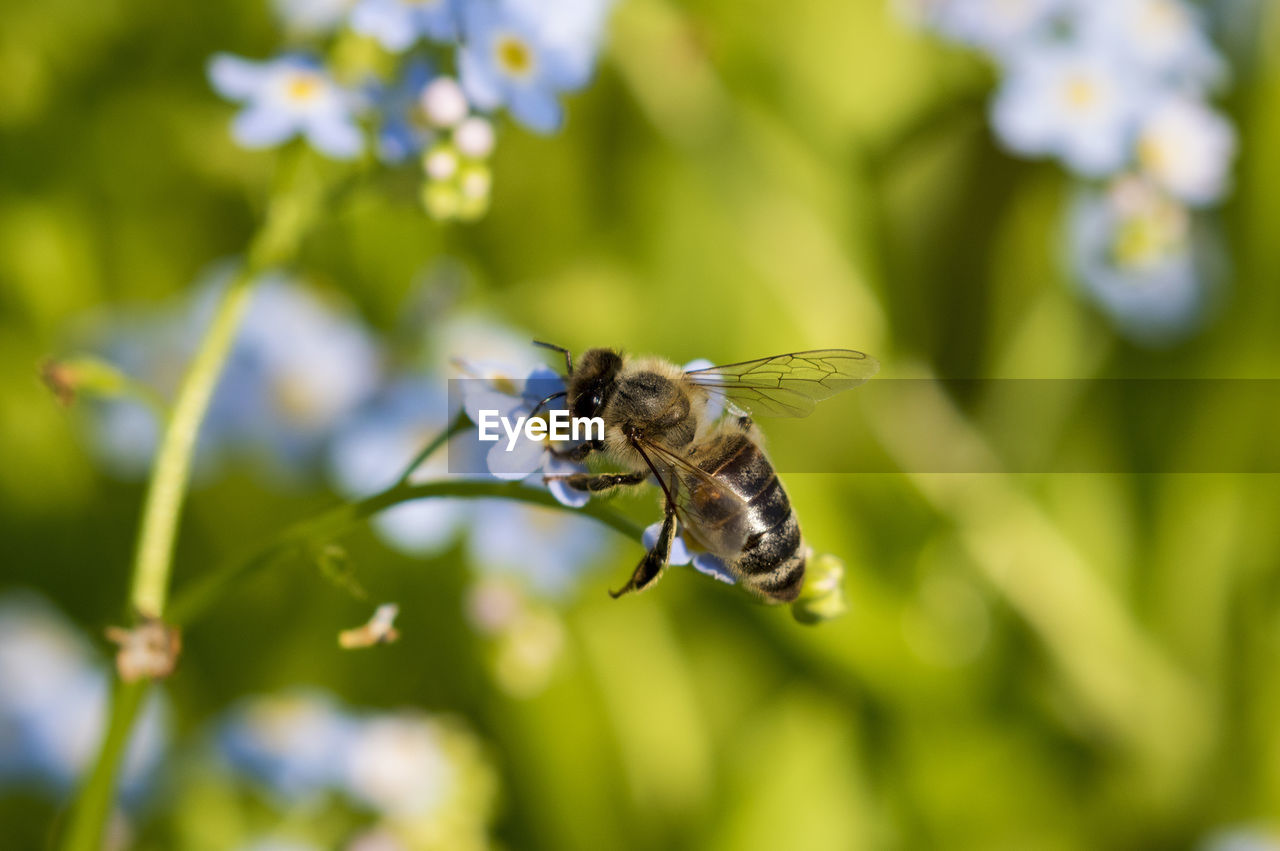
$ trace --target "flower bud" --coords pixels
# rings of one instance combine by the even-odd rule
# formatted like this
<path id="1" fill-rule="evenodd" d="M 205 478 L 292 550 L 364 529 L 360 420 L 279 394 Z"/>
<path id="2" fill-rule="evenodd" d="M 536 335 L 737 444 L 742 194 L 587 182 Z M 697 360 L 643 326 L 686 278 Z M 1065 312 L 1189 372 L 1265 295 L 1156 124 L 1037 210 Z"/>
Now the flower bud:
<path id="1" fill-rule="evenodd" d="M 475 159 L 484 159 L 492 153 L 495 143 L 495 134 L 493 126 L 487 119 L 477 116 L 472 116 L 462 121 L 454 131 L 453 140 L 457 148 L 464 156 Z"/>
<path id="2" fill-rule="evenodd" d="M 804 587 L 798 599 L 792 603 L 792 615 L 800 623 L 813 624 L 839 617 L 847 613 L 848 605 L 843 589 L 844 565 L 843 560 L 828 554 L 809 560 L 808 571 Z"/>
<path id="3" fill-rule="evenodd" d="M 430 216 L 438 220 L 449 220 L 457 217 L 462 200 L 458 189 L 450 183 L 430 181 L 423 185 L 421 197 L 423 203 Z"/>
<path id="4" fill-rule="evenodd" d="M 425 173 L 433 181 L 448 181 L 458 172 L 459 159 L 455 150 L 450 145 L 437 145 L 427 150 L 423 157 L 423 165 Z"/>
<path id="5" fill-rule="evenodd" d="M 466 117 L 469 110 L 469 104 L 463 91 L 456 81 L 449 77 L 438 77 L 424 88 L 421 95 L 421 104 L 428 121 L 433 125 L 439 127 L 451 127 L 456 125 Z"/>
<path id="6" fill-rule="evenodd" d="M 107 638 L 119 646 L 116 658 L 116 666 L 122 680 L 129 683 L 144 678 L 153 679 L 166 677 L 174 671 L 181 648 L 181 637 L 177 629 L 156 618 L 147 618 L 138 626 L 132 629 L 109 627 L 106 631 Z"/>
<path id="7" fill-rule="evenodd" d="M 91 356 L 79 356 L 58 360 L 49 359 L 40 366 L 41 379 L 62 404 L 69 406 L 80 393 L 101 397 L 115 397 L 131 393 L 131 380 L 111 364 Z"/>
<path id="8" fill-rule="evenodd" d="M 491 191 L 492 179 L 489 169 L 480 165 L 468 165 L 458 173 L 458 184 L 463 198 L 467 200 L 487 199 Z"/>

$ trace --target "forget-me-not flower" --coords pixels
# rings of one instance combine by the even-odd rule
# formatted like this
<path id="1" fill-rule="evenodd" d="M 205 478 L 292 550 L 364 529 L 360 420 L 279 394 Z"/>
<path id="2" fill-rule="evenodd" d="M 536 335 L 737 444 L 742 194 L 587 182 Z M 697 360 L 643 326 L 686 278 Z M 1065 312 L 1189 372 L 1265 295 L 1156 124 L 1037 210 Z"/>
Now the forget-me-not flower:
<path id="1" fill-rule="evenodd" d="M 1145 93 L 1111 54 L 1084 46 L 1054 44 L 1030 46 L 1011 60 L 992 106 L 992 122 L 999 139 L 1012 151 L 1029 156 L 1057 156 L 1072 170 L 1087 177 L 1101 177 L 1115 172 L 1128 161 Z"/>
<path id="2" fill-rule="evenodd" d="M 442 732 L 437 722 L 421 713 L 401 713 L 374 716 L 360 721 L 356 726 L 348 749 L 342 778 L 343 788 L 350 797 L 376 812 L 399 819 L 419 819 L 433 815 L 449 798 L 458 784 L 455 769 L 446 750 Z"/>
<path id="3" fill-rule="evenodd" d="M 682 533 L 678 530 L 670 551 L 668 564 L 675 566 L 691 565 L 696 571 L 728 584 L 736 584 L 736 579 L 721 559 L 711 553 L 690 548 L 684 538 Z M 659 521 L 645 528 L 643 535 L 643 544 L 646 550 L 651 550 L 656 543 L 663 524 Z"/>
<path id="4" fill-rule="evenodd" d="M 538 366 L 520 378 L 489 376 L 462 379 L 463 406 L 468 416 L 478 427 L 482 412 L 493 412 L 513 425 L 522 417 L 526 418 L 534 414 L 545 415 L 554 410 L 567 410 L 563 397 L 543 404 L 544 399 L 565 390 L 564 379 L 546 366 Z M 489 472 L 500 479 L 522 480 L 541 470 L 552 476 L 582 470 L 577 465 L 556 458 L 552 449 L 569 449 L 567 445 L 555 447 L 549 439 L 530 439 L 522 429 L 512 445 L 504 431 L 499 427 L 499 439 L 487 445 L 486 465 Z M 552 481 L 550 485 L 558 500 L 575 507 L 586 503 L 588 495 L 584 492 L 570 490 L 560 481 Z"/>
<path id="5" fill-rule="evenodd" d="M 342 495 L 352 499 L 366 497 L 393 485 L 420 450 L 447 428 L 451 416 L 443 379 L 427 375 L 398 377 L 381 390 L 372 400 L 349 417 L 339 428 L 329 448 L 329 470 Z M 404 503 L 385 510 L 371 520 L 377 534 L 397 549 L 415 555 L 436 554 L 445 548 L 465 526 L 471 513 L 464 501 L 435 498 Z M 414 482 L 437 478 L 447 473 L 447 453 L 443 449 L 417 468 L 409 479 Z"/>
<path id="6" fill-rule="evenodd" d="M 345 22 L 355 0 L 272 0 L 272 7 L 277 17 L 287 30 L 302 36 L 320 36 L 334 32 Z"/>
<path id="7" fill-rule="evenodd" d="M 246 148 L 268 148 L 277 146 L 296 136 L 302 136 L 317 150 L 335 159 L 351 159 L 363 149 L 363 137 L 356 118 L 362 102 L 357 94 L 339 85 L 316 59 L 301 55 L 285 55 L 263 62 L 255 62 L 228 54 L 217 54 L 210 61 L 208 72 L 213 88 L 227 99 L 245 104 L 232 123 L 233 138 Z"/>
<path id="8" fill-rule="evenodd" d="M 556 15 L 558 3 L 552 3 L 546 8 L 513 0 L 469 0 L 464 9 L 464 40 L 458 56 L 461 83 L 471 101 L 482 110 L 492 110 L 505 106 L 518 121 L 537 132 L 548 133 L 558 129 L 563 120 L 563 111 L 557 97 L 559 93 L 579 89 L 588 82 L 593 68 L 596 46 L 590 33 L 576 32 L 556 25 L 564 19 Z"/>
<path id="9" fill-rule="evenodd" d="M 52 606 L 33 594 L 11 593 L 0 601 L 0 783 L 16 783 L 62 796 L 72 789 L 96 754 L 105 729 L 110 697 L 109 670 L 87 642 Z M 134 798 L 146 790 L 165 748 L 168 735 L 168 711 L 162 692 L 155 690 L 149 698 L 125 755 L 121 785 L 125 795 Z"/>
<path id="10" fill-rule="evenodd" d="M 1073 271 L 1083 290 L 1132 338 L 1152 344 L 1173 340 L 1194 328 L 1203 315 L 1215 274 L 1211 246 L 1194 230 L 1189 211 L 1143 181 L 1133 178 L 1119 181 L 1105 191 L 1081 191 L 1071 207 L 1068 220 L 1068 248 Z"/>
<path id="11" fill-rule="evenodd" d="M 985 50 L 997 56 L 1004 56 L 1026 45 L 1029 40 L 1044 37 L 1070 0 L 923 0 L 920 13 L 924 21 L 952 40 Z"/>
<path id="12" fill-rule="evenodd" d="M 369 94 L 378 119 L 376 153 L 381 160 L 389 164 L 400 163 L 419 153 L 433 137 L 423 106 L 423 95 L 433 76 L 430 64 L 420 60 L 410 60 L 405 66 L 399 79 L 392 83 L 379 82 L 371 86 Z"/>
<path id="13" fill-rule="evenodd" d="M 576 585 L 584 570 L 598 561 L 608 545 L 608 532 L 592 519 L 555 509 L 526 505 L 503 500 L 483 500 L 478 506 L 472 533 L 467 544 L 471 558 L 482 573 L 517 578 L 530 590 L 549 596 L 563 596 Z"/>
<path id="14" fill-rule="evenodd" d="M 265 450 L 263 460 L 280 472 L 297 474 L 313 461 L 336 425 L 372 395 L 381 377 L 381 351 L 373 335 L 344 304 L 324 300 L 306 285 L 280 276 L 260 283 L 253 296 L 209 411 L 205 427 L 220 440 L 240 450 Z"/>
<path id="15" fill-rule="evenodd" d="M 1203 92 L 1225 78 L 1225 62 L 1207 36 L 1204 23 L 1197 10 L 1182 0 L 1097 0 L 1075 3 L 1077 39 L 1122 58 L 1132 73 L 1150 77 L 1153 82 Z"/>
<path id="16" fill-rule="evenodd" d="M 1228 189 L 1229 172 L 1236 148 L 1236 137 L 1233 127 L 1225 118 L 1198 99 L 1179 94 L 1163 97 L 1152 106 L 1144 117 L 1138 138 L 1138 162 L 1145 174 L 1174 197 L 1192 206 L 1205 206 L 1219 201 Z"/>
<path id="17" fill-rule="evenodd" d="M 388 50 L 397 53 L 403 52 L 421 39 L 447 43 L 457 38 L 458 7 L 460 0 L 360 0 L 352 11 L 350 21 L 353 31 L 372 37 Z"/>
<path id="18" fill-rule="evenodd" d="M 298 692 L 257 697 L 243 702 L 231 712 L 218 729 L 217 742 L 221 754 L 231 768 L 256 780 L 272 793 L 289 802 L 315 798 L 339 786 L 344 778 L 349 746 L 356 727 L 355 721 L 333 700 L 322 692 Z"/>

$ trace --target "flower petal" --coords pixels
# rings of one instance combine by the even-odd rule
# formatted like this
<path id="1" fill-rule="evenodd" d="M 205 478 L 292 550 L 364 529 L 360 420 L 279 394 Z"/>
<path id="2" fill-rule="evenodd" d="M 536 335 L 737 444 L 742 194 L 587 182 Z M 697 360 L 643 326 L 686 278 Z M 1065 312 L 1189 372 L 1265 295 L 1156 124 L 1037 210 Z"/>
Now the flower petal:
<path id="1" fill-rule="evenodd" d="M 672 565 L 686 565 L 690 563 L 692 556 L 682 537 L 677 535 L 673 541 L 668 563 Z M 652 549 L 657 542 L 663 522 L 656 522 L 645 528 L 642 538 L 643 545 L 648 550 Z"/>
<path id="2" fill-rule="evenodd" d="M 550 134 L 561 128 L 563 121 L 563 111 L 558 101 L 552 93 L 533 87 L 522 87 L 512 91 L 509 100 L 508 107 L 513 116 L 532 130 L 539 133 Z"/>
<path id="3" fill-rule="evenodd" d="M 498 478 L 508 480 L 522 480 L 542 467 L 546 453 L 545 446 L 541 441 L 528 440 L 522 432 L 512 447 L 508 450 L 508 441 L 504 438 L 490 448 L 486 457 L 488 467 L 491 474 Z"/>
<path id="4" fill-rule="evenodd" d="M 478 55 L 477 46 L 469 44 L 462 47 L 458 54 L 459 72 L 459 81 L 469 101 L 482 110 L 494 110 L 503 103 L 503 93 L 500 80 L 489 65 Z"/>
<path id="5" fill-rule="evenodd" d="M 351 14 L 351 26 L 354 31 L 372 37 L 389 51 L 398 53 L 407 50 L 417 39 L 418 34 L 409 7 L 402 3 L 385 0 L 365 0 L 355 7 Z"/>
<path id="6" fill-rule="evenodd" d="M 692 566 L 699 572 L 712 577 L 727 584 L 736 584 L 736 579 L 721 559 L 709 553 L 699 553 L 692 558 Z"/>
<path id="7" fill-rule="evenodd" d="M 231 54 L 220 53 L 213 56 L 208 64 L 207 71 L 209 81 L 216 92 L 226 98 L 233 100 L 242 101 L 253 97 L 262 87 L 269 74 L 263 63 L 254 62 Z"/>
<path id="8" fill-rule="evenodd" d="M 273 147 L 282 143 L 293 136 L 300 129 L 297 117 L 278 108 L 264 104 L 255 104 L 241 111 L 235 118 L 232 125 L 232 135 L 238 143 L 247 148 L 256 149 Z"/>
<path id="9" fill-rule="evenodd" d="M 319 151 L 335 159 L 350 159 L 356 157 L 362 151 L 364 140 L 359 127 L 350 116 L 344 113 L 328 113 L 314 116 L 307 122 L 306 135 L 311 144 Z"/>

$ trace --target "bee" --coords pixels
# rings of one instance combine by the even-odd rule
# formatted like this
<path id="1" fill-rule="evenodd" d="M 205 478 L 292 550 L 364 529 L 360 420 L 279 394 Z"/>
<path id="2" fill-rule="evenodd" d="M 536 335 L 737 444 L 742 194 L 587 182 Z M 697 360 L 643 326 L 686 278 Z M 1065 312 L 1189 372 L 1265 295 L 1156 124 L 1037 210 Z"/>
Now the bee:
<path id="1" fill-rule="evenodd" d="M 615 598 L 650 587 L 665 570 L 678 526 L 694 544 L 720 558 L 741 585 L 768 602 L 790 602 L 800 595 L 807 554 L 797 517 L 787 494 L 763 448 L 761 434 L 750 414 L 807 417 L 818 401 L 864 382 L 878 371 L 878 361 L 862 352 L 840 349 L 806 351 L 687 371 L 664 359 L 629 356 L 609 348 L 592 348 L 583 353 L 576 368 L 569 350 L 540 341 L 536 344 L 563 353 L 567 372 L 565 398 L 572 417 L 600 417 L 604 423 L 604 435 L 557 454 L 577 462 L 599 453 L 625 472 L 547 476 L 584 492 L 603 494 L 655 480 L 662 490 L 664 516 L 656 543 L 646 553 L 623 588 L 609 593 Z"/>

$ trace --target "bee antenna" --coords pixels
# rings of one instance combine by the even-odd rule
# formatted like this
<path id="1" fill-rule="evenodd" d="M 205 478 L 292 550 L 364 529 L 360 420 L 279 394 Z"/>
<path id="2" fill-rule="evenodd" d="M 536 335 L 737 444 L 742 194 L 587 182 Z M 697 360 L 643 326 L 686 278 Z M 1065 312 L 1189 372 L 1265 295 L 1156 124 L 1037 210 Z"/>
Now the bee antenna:
<path id="1" fill-rule="evenodd" d="M 548 402 L 554 399 L 567 396 L 567 391 L 560 391 L 550 395 L 541 400 L 530 413 L 530 418 L 537 414 L 540 409 Z"/>
<path id="2" fill-rule="evenodd" d="M 566 376 L 572 375 L 573 371 L 573 365 L 571 353 L 568 349 L 551 343 L 534 340 L 533 345 L 549 349 L 564 354 L 567 372 Z"/>

